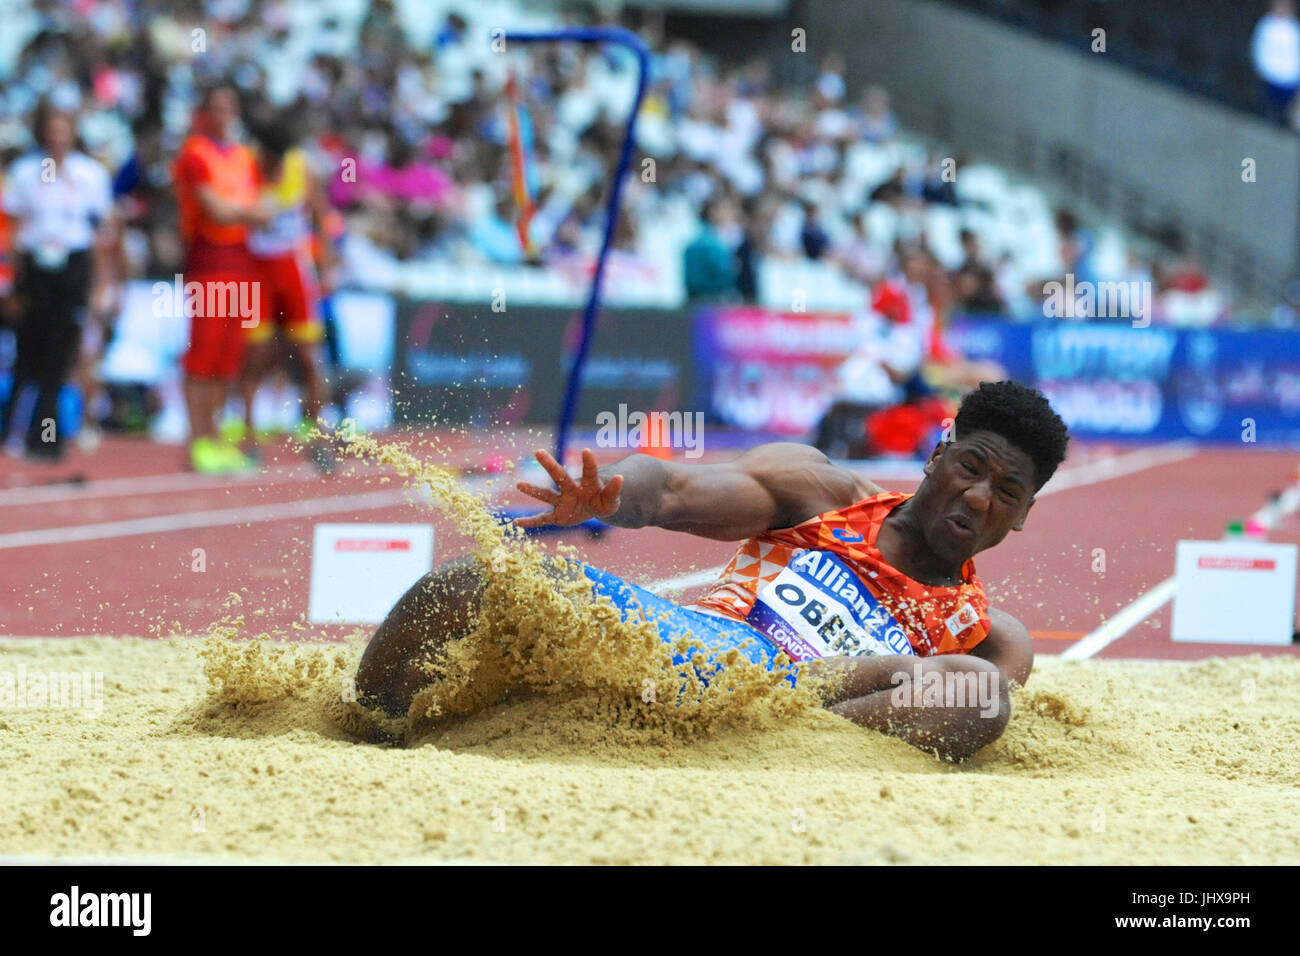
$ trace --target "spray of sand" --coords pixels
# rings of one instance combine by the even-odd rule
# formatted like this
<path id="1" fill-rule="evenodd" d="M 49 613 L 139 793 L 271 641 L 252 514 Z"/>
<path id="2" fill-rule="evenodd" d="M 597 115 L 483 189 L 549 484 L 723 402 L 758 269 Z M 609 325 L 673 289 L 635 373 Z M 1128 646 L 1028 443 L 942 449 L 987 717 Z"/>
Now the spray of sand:
<path id="1" fill-rule="evenodd" d="M 415 698 L 404 720 L 395 720 L 364 706 L 347 680 L 361 646 L 331 652 L 301 647 L 279 647 L 265 639 L 237 640 L 238 630 L 227 624 L 213 629 L 200 648 L 213 707 L 239 707 L 286 699 L 316 700 L 335 724 L 361 739 L 407 743 L 444 739 L 455 720 L 510 702 L 507 720 L 475 725 L 491 736 L 509 733 L 510 720 L 523 727 L 545 712 L 549 725 L 563 724 L 570 739 L 616 737 L 657 745 L 690 742 L 740 724 L 761 725 L 794 718 L 820 705 L 819 693 L 810 680 L 792 689 L 781 674 L 752 663 L 734 649 L 712 664 L 673 664 L 673 658 L 706 653 L 687 640 L 665 645 L 651 621 L 624 620 L 607 598 L 593 599 L 590 582 L 567 563 L 574 552 L 561 546 L 553 555 L 511 523 L 500 521 L 483 498 L 464 485 L 454 471 L 426 462 L 406 444 L 350 435 L 341 443 L 348 454 L 378 465 L 427 490 L 434 504 L 473 540 L 473 554 L 486 582 L 478 615 L 466 637 L 431 647 L 421 664 L 430 682 Z"/>

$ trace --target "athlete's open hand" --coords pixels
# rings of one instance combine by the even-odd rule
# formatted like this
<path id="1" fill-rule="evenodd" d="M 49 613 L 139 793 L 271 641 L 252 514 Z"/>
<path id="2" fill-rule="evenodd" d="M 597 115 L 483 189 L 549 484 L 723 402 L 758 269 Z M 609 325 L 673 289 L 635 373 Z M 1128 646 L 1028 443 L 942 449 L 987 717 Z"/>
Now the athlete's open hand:
<path id="1" fill-rule="evenodd" d="M 552 478 L 557 490 L 546 489 L 526 482 L 517 483 L 518 490 L 552 507 L 550 512 L 517 519 L 516 525 L 526 528 L 550 525 L 571 526 L 591 519 L 612 515 L 618 510 L 623 479 L 619 474 L 601 484 L 594 455 L 590 449 L 584 449 L 582 455 L 583 468 L 580 482 L 576 482 L 554 458 L 544 450 L 536 450 L 535 457 Z"/>

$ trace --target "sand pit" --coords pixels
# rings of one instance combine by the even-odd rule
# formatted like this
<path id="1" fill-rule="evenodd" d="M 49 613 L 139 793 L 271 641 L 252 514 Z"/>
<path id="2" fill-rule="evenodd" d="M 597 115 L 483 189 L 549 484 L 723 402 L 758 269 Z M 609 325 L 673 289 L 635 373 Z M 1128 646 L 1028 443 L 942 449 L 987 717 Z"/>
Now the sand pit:
<path id="1" fill-rule="evenodd" d="M 139 857 L 210 861 L 658 863 L 1298 863 L 1300 852 L 1300 662 L 1290 657 L 1217 659 L 1188 664 L 1041 659 L 1004 737 L 959 768 L 941 764 L 908 746 L 813 708 L 778 716 L 763 708 L 686 741 L 651 725 L 635 726 L 584 698 L 520 696 L 444 725 L 423 742 L 404 747 L 358 743 L 326 716 L 358 650 L 337 645 L 245 644 L 240 665 L 226 658 L 216 685 L 193 647 L 151 639 L 0 640 L 0 674 L 102 673 L 102 708 L 22 707 L 10 698 L 0 710 L 0 763 L 7 794 L 0 811 L 0 855 L 8 857 Z M 258 694 L 218 687 L 222 680 L 261 687 Z M 628 688 L 628 708 L 640 706 L 636 688 Z"/>

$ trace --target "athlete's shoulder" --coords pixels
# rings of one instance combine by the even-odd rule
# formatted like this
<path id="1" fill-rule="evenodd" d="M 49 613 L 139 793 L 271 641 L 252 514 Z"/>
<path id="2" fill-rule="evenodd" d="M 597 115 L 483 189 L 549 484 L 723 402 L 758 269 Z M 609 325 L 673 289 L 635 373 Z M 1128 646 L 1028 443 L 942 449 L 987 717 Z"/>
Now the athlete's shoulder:
<path id="1" fill-rule="evenodd" d="M 856 487 L 859 493 L 857 500 L 872 498 L 876 499 L 889 496 L 900 495 L 900 500 L 911 496 L 906 493 L 892 491 L 855 472 L 851 472 L 856 482 Z"/>
<path id="2" fill-rule="evenodd" d="M 792 442 L 774 442 L 756 446 L 736 460 L 736 465 L 767 488 L 780 505 L 789 522 L 781 527 L 789 527 L 822 513 L 846 507 L 865 496 L 866 490 L 860 478 L 855 473 L 832 462 L 824 453 L 809 445 Z"/>
<path id="3" fill-rule="evenodd" d="M 753 473 L 777 472 L 786 474 L 803 471 L 815 474 L 821 480 L 831 479 L 838 482 L 847 483 L 856 476 L 851 471 L 835 464 L 821 451 L 810 445 L 794 442 L 771 442 L 756 446 L 747 451 L 736 460 L 746 471 Z"/>
<path id="4" fill-rule="evenodd" d="M 847 500 L 842 501 L 842 506 L 856 503 L 864 499 L 883 495 L 898 494 L 873 481 L 857 470 L 838 464 L 818 449 L 810 445 L 792 442 L 775 442 L 757 446 L 753 451 L 761 451 L 780 461 L 788 467 L 813 467 L 822 475 L 829 477 L 835 487 L 847 493 Z"/>
<path id="5" fill-rule="evenodd" d="M 1024 624 L 1008 613 L 992 606 L 987 606 L 986 613 L 989 624 L 987 636 L 969 651 L 973 655 L 991 661 L 1010 679 L 1023 686 L 1027 681 L 1033 667 L 1034 654 L 1032 637 Z"/>

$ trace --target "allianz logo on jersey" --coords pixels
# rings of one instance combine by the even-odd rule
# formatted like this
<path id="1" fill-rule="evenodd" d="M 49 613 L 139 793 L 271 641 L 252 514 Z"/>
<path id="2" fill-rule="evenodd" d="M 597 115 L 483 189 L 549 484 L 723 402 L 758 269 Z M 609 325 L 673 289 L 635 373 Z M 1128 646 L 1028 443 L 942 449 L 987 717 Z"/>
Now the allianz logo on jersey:
<path id="1" fill-rule="evenodd" d="M 832 553 L 810 550 L 797 553 L 793 561 L 761 589 L 748 617 L 749 622 L 781 644 L 795 660 L 836 655 L 891 654 L 911 655 L 915 653 L 902 627 L 845 563 Z"/>

